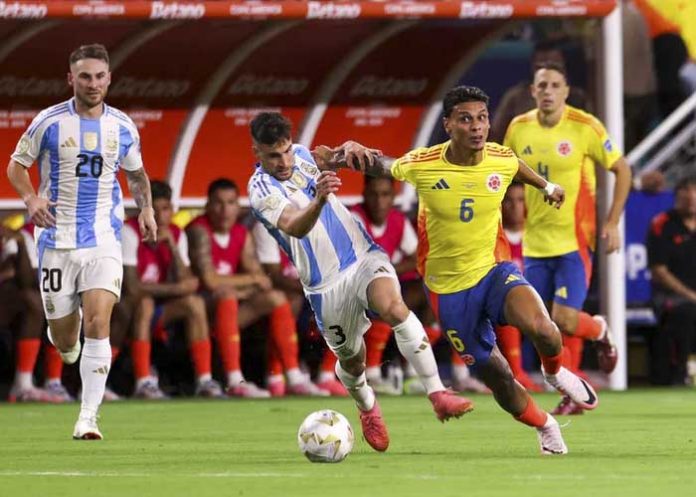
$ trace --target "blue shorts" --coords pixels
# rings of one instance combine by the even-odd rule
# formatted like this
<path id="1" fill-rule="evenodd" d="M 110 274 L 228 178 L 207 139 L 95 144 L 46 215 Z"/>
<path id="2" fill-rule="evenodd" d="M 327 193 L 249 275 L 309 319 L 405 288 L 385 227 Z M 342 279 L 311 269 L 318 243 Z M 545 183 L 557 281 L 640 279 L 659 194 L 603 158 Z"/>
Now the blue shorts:
<path id="1" fill-rule="evenodd" d="M 546 304 L 552 301 L 578 310 L 582 308 L 587 295 L 591 270 L 590 256 L 583 258 L 579 250 L 559 256 L 543 258 L 529 257 L 524 257 L 524 272 L 527 280 L 539 294 Z"/>
<path id="2" fill-rule="evenodd" d="M 460 354 L 468 366 L 487 363 L 496 342 L 495 326 L 507 324 L 504 315 L 504 306 L 506 297 L 511 288 L 529 284 L 514 263 L 506 261 L 498 264 L 474 287 L 459 292 L 448 294 L 437 294 L 425 288 L 430 304 L 441 325 L 442 329 L 453 348 Z"/>

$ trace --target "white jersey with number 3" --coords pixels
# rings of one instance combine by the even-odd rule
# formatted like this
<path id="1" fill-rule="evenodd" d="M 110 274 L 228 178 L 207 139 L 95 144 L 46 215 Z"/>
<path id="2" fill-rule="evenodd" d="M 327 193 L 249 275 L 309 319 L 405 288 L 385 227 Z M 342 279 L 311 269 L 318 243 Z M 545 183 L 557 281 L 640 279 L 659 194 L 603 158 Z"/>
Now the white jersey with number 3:
<path id="1" fill-rule="evenodd" d="M 300 209 L 306 207 L 316 196 L 316 182 L 320 173 L 308 149 L 300 145 L 293 145 L 293 150 L 295 162 L 290 179 L 283 181 L 278 180 L 266 172 L 258 165 L 248 184 L 248 190 L 253 214 L 258 218 L 288 256 L 296 267 L 303 285 L 308 292 L 319 291 L 333 283 L 338 275 L 350 267 L 365 254 L 374 250 L 381 250 L 364 228 L 340 202 L 334 194 L 330 195 L 321 212 L 319 219 L 307 235 L 302 238 L 293 237 L 279 230 L 277 224 L 283 210 L 290 204 Z"/>

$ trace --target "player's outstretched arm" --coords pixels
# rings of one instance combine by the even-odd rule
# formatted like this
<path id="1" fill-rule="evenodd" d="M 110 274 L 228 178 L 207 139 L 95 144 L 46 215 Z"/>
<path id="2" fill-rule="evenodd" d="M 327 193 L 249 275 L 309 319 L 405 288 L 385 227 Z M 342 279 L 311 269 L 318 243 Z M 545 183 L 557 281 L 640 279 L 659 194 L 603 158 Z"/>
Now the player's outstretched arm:
<path id="1" fill-rule="evenodd" d="M 548 181 L 534 171 L 523 161 L 518 159 L 519 168 L 517 173 L 515 179 L 521 182 L 539 189 L 543 192 L 545 201 L 559 209 L 565 200 L 565 192 L 562 187 Z"/>
<path id="2" fill-rule="evenodd" d="M 129 191 L 135 200 L 140 212 L 138 219 L 140 233 L 144 242 L 155 242 L 157 239 L 157 226 L 155 220 L 151 194 L 150 181 L 143 167 L 133 171 L 126 170 L 127 179 Z"/>
<path id="3" fill-rule="evenodd" d="M 621 244 L 621 239 L 619 233 L 618 225 L 629 194 L 632 182 L 632 176 L 631 169 L 624 157 L 620 157 L 612 166 L 609 170 L 616 175 L 612 203 L 600 235 L 605 242 L 605 247 L 607 254 L 619 250 Z"/>
<path id="4" fill-rule="evenodd" d="M 27 168 L 14 160 L 10 160 L 7 170 L 8 179 L 27 207 L 29 217 L 35 225 L 43 228 L 47 228 L 55 226 L 56 222 L 54 215 L 50 212 L 50 208 L 56 206 L 56 203 L 44 198 L 38 197 L 31 183 L 30 177 Z"/>
<path id="5" fill-rule="evenodd" d="M 349 168 L 363 170 L 367 165 L 372 165 L 375 159 L 382 156 L 381 150 L 369 148 L 353 141 L 348 141 L 338 147 L 332 148 L 321 145 L 312 150 L 312 154 L 320 170 L 334 170 L 344 168 Z"/>
<path id="6" fill-rule="evenodd" d="M 299 209 L 290 204 L 285 207 L 278 220 L 277 224 L 279 229 L 288 234 L 294 237 L 299 238 L 306 236 L 313 227 L 319 218 L 322 209 L 328 200 L 329 195 L 337 192 L 341 184 L 341 181 L 334 171 L 322 171 L 316 185 L 316 196 L 306 207 Z"/>

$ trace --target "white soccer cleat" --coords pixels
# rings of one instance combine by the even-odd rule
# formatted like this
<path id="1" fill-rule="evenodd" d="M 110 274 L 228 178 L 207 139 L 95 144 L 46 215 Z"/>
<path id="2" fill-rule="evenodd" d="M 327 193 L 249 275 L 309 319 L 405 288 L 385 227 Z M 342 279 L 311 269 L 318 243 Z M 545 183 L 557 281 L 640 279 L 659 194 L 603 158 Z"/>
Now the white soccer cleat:
<path id="1" fill-rule="evenodd" d="M 98 428 L 96 416 L 92 416 L 88 417 L 80 416 L 75 425 L 73 435 L 73 439 L 78 440 L 102 440 L 103 436 Z"/>
<path id="2" fill-rule="evenodd" d="M 584 409 L 589 410 L 595 409 L 598 405 L 599 401 L 596 393 L 590 384 L 562 366 L 555 375 L 548 374 L 542 370 L 546 382 L 552 386 L 561 393 L 568 396 L 577 404 Z"/>
<path id="3" fill-rule="evenodd" d="M 568 453 L 568 449 L 564 442 L 558 422 L 549 414 L 546 423 L 543 427 L 536 429 L 542 455 L 560 455 Z"/>
<path id="4" fill-rule="evenodd" d="M 69 351 L 65 352 L 62 351 L 56 347 L 64 363 L 70 365 L 75 363 L 78 359 L 80 355 L 81 349 L 81 343 L 79 337 L 76 343 Z M 51 333 L 50 325 L 47 329 L 47 335 L 49 340 L 51 344 L 55 346 Z"/>

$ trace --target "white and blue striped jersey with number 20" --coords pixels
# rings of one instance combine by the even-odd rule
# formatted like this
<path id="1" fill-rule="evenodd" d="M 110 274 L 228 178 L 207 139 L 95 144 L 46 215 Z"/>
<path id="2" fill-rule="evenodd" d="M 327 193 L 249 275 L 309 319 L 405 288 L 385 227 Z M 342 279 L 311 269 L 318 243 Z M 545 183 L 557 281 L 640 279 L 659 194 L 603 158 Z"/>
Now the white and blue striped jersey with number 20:
<path id="1" fill-rule="evenodd" d="M 18 143 L 11 159 L 28 168 L 37 160 L 40 177 L 39 196 L 56 202 L 56 207 L 52 209 L 57 221 L 55 227 L 45 229 L 37 228 L 35 235 L 39 248 L 74 249 L 102 246 L 120 242 L 124 215 L 121 189 L 117 177 L 119 167 L 131 171 L 143 168 L 141 155 L 139 134 L 132 120 L 125 113 L 104 104 L 101 117 L 94 119 L 82 118 L 76 113 L 74 99 L 67 101 L 44 110 L 37 115 Z"/>
<path id="2" fill-rule="evenodd" d="M 293 145 L 294 158 L 295 162 L 290 180 L 281 181 L 264 171 L 260 164 L 256 164 L 256 169 L 248 184 L 248 192 L 253 213 L 256 218 L 260 220 L 290 258 L 297 269 L 302 283 L 306 290 L 311 292 L 320 291 L 335 281 L 338 275 L 352 265 L 367 252 L 380 249 L 363 227 L 340 202 L 335 195 L 331 194 L 322 210 L 318 221 L 306 236 L 300 239 L 291 236 L 278 229 L 277 224 L 282 211 L 289 205 L 304 209 L 316 196 L 316 182 L 320 173 L 309 150 L 301 145 Z"/>

